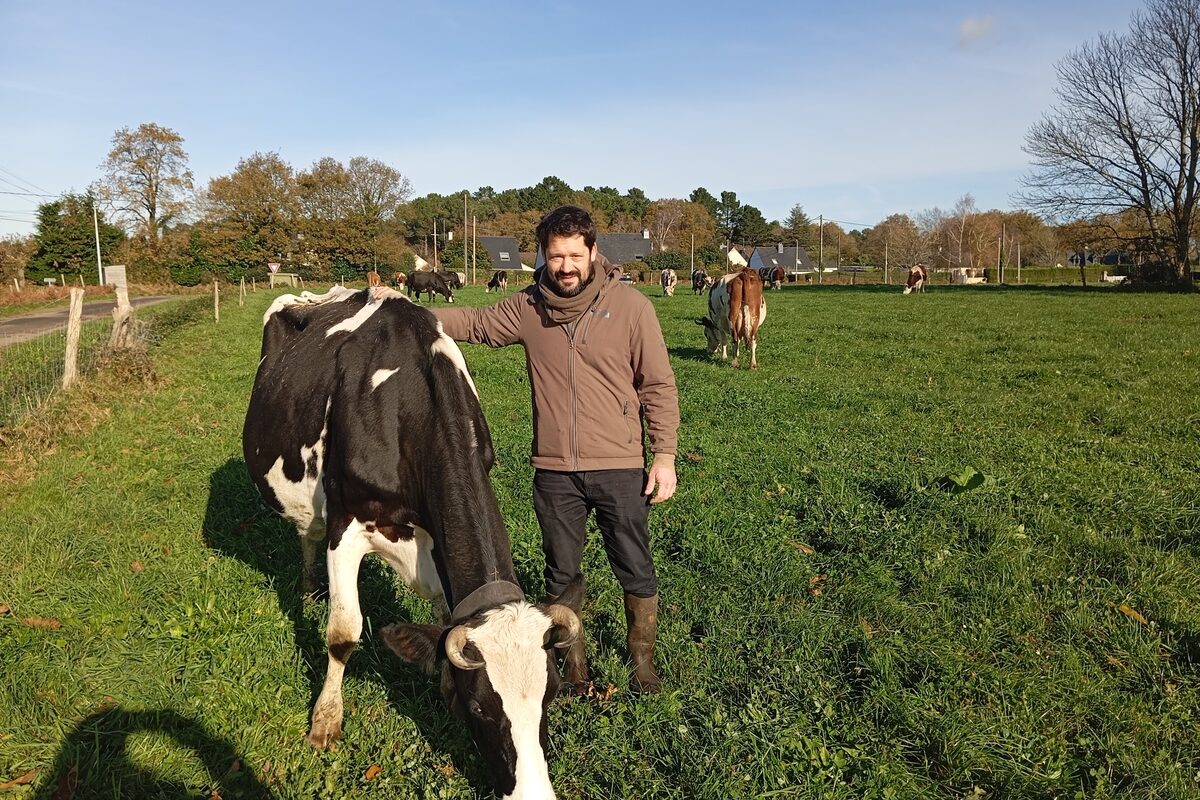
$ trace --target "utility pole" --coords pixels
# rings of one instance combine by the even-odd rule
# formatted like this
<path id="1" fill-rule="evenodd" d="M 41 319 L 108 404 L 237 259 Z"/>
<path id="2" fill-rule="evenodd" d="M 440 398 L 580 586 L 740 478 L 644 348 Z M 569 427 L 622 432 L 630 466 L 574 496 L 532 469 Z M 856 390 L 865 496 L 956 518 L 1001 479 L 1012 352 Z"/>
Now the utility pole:
<path id="1" fill-rule="evenodd" d="M 1021 263 L 1020 246 L 1020 242 L 1018 239 L 1017 244 L 1017 255 L 1016 259 L 1017 267 L 1017 284 L 1020 285 L 1021 283 Z"/>
<path id="2" fill-rule="evenodd" d="M 477 269 L 476 258 L 477 228 L 477 221 L 475 215 L 472 215 L 472 246 L 471 250 L 472 276 L 472 285 L 476 285 L 477 278 L 476 269 Z"/>
<path id="3" fill-rule="evenodd" d="M 98 231 L 98 214 L 94 201 L 92 205 L 93 212 L 95 239 L 98 274 L 98 286 L 103 286 L 103 271 L 101 259 L 100 243 Z"/>
<path id="4" fill-rule="evenodd" d="M 467 263 L 466 238 L 468 230 L 467 227 L 467 201 L 468 193 L 465 189 L 463 195 L 464 199 L 463 224 L 464 228 L 463 235 L 464 272 L 465 272 Z M 474 276 L 472 273 L 472 286 L 474 283 Z"/>
<path id="5" fill-rule="evenodd" d="M 885 285 L 890 283 L 889 267 L 888 246 L 888 242 L 885 238 L 885 269 L 884 273 L 885 277 Z"/>
<path id="6" fill-rule="evenodd" d="M 824 268 L 823 263 L 823 215 L 819 215 L 819 225 L 820 235 L 818 271 L 818 284 L 822 282 Z"/>
<path id="7" fill-rule="evenodd" d="M 437 240 L 437 219 L 435 218 L 433 222 L 433 237 L 432 241 L 433 245 L 434 267 L 434 272 L 439 271 Z"/>

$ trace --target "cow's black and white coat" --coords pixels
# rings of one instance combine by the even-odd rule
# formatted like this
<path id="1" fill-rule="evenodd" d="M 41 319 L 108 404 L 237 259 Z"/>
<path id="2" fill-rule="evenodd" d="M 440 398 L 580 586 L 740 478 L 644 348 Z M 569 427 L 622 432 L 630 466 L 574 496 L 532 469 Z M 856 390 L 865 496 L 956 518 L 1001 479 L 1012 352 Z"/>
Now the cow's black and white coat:
<path id="1" fill-rule="evenodd" d="M 578 618 L 563 605 L 544 607 L 527 603 L 517 584 L 508 537 L 487 475 L 494 460 L 490 434 L 462 355 L 431 314 L 393 291 L 383 300 L 337 286 L 326 295 L 278 298 L 265 315 L 262 354 L 244 428 L 244 453 L 250 474 L 269 505 L 295 524 L 302 540 L 305 588 L 315 586 L 315 559 L 324 539 L 329 580 L 328 671 L 313 713 L 309 741 L 320 748 L 340 737 L 343 713 L 341 687 L 345 665 L 363 629 L 357 582 L 361 558 L 373 552 L 392 566 L 416 593 L 433 601 L 447 625 L 391 625 L 379 634 L 403 658 L 430 668 L 448 660 L 442 683 L 453 708 L 468 719 L 478 749 L 490 765 L 499 792 L 506 797 L 553 797 L 545 759 L 545 709 L 559 686 L 550 644 L 565 645 L 578 631 Z"/>

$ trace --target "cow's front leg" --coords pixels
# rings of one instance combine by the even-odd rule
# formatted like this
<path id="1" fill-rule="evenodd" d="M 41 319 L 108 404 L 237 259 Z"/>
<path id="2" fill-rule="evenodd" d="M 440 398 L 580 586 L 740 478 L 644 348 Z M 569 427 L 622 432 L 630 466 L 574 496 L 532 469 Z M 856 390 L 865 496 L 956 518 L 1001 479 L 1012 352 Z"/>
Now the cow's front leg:
<path id="1" fill-rule="evenodd" d="M 354 520 L 343 534 L 336 547 L 331 547 L 327 552 L 329 580 L 329 614 L 326 633 L 328 656 L 327 673 L 323 687 L 314 709 L 308 740 L 315 748 L 324 749 L 341 737 L 343 712 L 342 683 L 346 664 L 356 645 L 362 629 L 363 620 L 359 601 L 357 581 L 360 563 L 367 550 L 360 523 Z"/>

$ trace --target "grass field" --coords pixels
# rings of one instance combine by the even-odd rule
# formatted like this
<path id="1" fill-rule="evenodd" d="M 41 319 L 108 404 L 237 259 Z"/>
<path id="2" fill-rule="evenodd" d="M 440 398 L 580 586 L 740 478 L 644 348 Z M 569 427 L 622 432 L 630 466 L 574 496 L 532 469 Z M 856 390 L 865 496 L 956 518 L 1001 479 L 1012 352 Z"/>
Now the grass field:
<path id="1" fill-rule="evenodd" d="M 709 360 L 696 324 L 704 299 L 651 291 L 673 357 L 683 409 L 678 496 L 652 514 L 651 529 L 663 596 L 658 664 L 667 689 L 660 697 L 629 696 L 620 590 L 594 537 L 584 559 L 593 594 L 583 610 L 594 677 L 614 689 L 607 699 L 556 703 L 551 713 L 550 772 L 561 797 L 597 798 L 1192 798 L 1200 795 L 1200 298 L 1057 289 L 939 288 L 906 298 L 895 289 L 791 286 L 770 295 L 756 373 Z M 178 329 L 158 352 L 153 385 L 109 392 L 111 413 L 0 485 L 0 784 L 16 779 L 11 796 L 114 797 L 486 797 L 486 779 L 462 725 L 443 708 L 435 680 L 399 662 L 372 634 L 385 623 L 430 617 L 426 604 L 397 589 L 378 563 L 363 569 L 366 630 L 347 672 L 345 738 L 336 752 L 314 753 L 302 740 L 324 670 L 323 607 L 297 598 L 299 549 L 292 531 L 261 505 L 241 463 L 240 428 L 258 357 L 261 314 L 270 297 L 260 292 L 211 320 Z M 541 554 L 531 499 L 529 398 L 521 351 L 464 347 L 493 429 L 499 462 L 493 474 L 523 585 L 540 597 Z M 495 299 L 468 288 L 466 303 Z"/>

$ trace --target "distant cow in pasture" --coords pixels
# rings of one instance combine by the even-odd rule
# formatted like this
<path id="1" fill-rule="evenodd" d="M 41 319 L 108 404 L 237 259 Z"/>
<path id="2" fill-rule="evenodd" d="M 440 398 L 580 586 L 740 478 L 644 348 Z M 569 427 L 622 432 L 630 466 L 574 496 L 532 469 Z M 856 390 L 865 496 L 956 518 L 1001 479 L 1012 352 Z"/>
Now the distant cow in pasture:
<path id="1" fill-rule="evenodd" d="M 911 266 L 906 282 L 903 294 L 907 295 L 914 292 L 924 293 L 926 284 L 928 280 L 928 274 L 926 268 L 922 263 Z"/>
<path id="2" fill-rule="evenodd" d="M 391 283 L 393 287 L 401 287 L 405 285 L 407 278 L 405 274 L 401 272 L 394 272 Z"/>
<path id="3" fill-rule="evenodd" d="M 489 280 L 485 291 L 490 293 L 494 289 L 503 294 L 507 290 L 508 282 L 508 274 L 507 270 L 496 270 Z"/>
<path id="4" fill-rule="evenodd" d="M 766 306 L 761 279 L 753 269 L 744 269 L 723 276 L 710 288 L 708 302 L 708 316 L 694 320 L 704 327 L 709 354 L 714 354 L 720 349 L 722 359 L 726 358 L 728 340 L 733 339 L 733 366 L 737 366 L 741 347 L 749 348 L 751 356 L 751 369 L 758 368 L 756 356 L 758 330 L 766 317 Z"/>
<path id="5" fill-rule="evenodd" d="M 661 271 L 660 280 L 664 296 L 673 296 L 676 285 L 678 280 L 677 275 L 673 269 L 668 268 Z"/>
<path id="6" fill-rule="evenodd" d="M 415 297 L 419 302 L 422 293 L 428 293 L 430 302 L 434 302 L 435 294 L 440 294 L 446 298 L 447 302 L 453 303 L 453 292 L 441 273 L 422 271 L 413 271 L 408 274 L 406 283 L 409 297 Z"/>
<path id="7" fill-rule="evenodd" d="M 378 272 L 373 270 L 367 272 L 367 277 L 368 287 L 373 287 L 380 286 L 382 283 L 381 278 Z"/>
<path id="8" fill-rule="evenodd" d="M 343 723 L 342 674 L 363 630 L 364 616 L 357 585 L 361 560 L 370 553 L 384 559 L 417 594 L 432 601 L 437 624 L 392 624 L 374 634 L 403 659 L 428 669 L 443 665 L 443 691 L 452 709 L 463 717 L 502 797 L 553 798 L 546 760 L 546 709 L 560 685 L 553 649 L 568 647 L 582 630 L 578 617 L 566 604 L 529 604 L 517 582 L 508 535 L 488 476 L 495 459 L 489 429 L 461 352 L 429 312 L 391 289 L 353 291 L 338 286 L 325 295 L 283 295 L 265 313 L 261 358 L 243 429 L 244 458 L 248 471 L 266 503 L 294 525 L 301 539 L 303 588 L 314 588 L 317 554 L 323 550 L 328 571 L 327 673 L 313 710 L 308 742 L 323 749 L 341 737 Z M 577 603 L 582 589 L 578 583 L 563 593 L 562 603 Z"/>
<path id="9" fill-rule="evenodd" d="M 697 295 L 701 294 L 707 289 L 711 287 L 714 283 L 714 279 L 703 270 L 699 269 L 695 269 L 691 275 L 693 293 Z"/>
<path id="10" fill-rule="evenodd" d="M 463 288 L 466 283 L 466 273 L 461 271 L 457 272 L 452 272 L 440 271 L 436 273 L 444 279 L 451 290 L 455 290 Z"/>
<path id="11" fill-rule="evenodd" d="M 771 289 L 776 290 L 782 289 L 783 284 L 786 279 L 786 273 L 782 266 L 775 266 L 773 267 L 764 267 L 760 269 L 760 277 L 765 287 L 769 285 Z"/>

